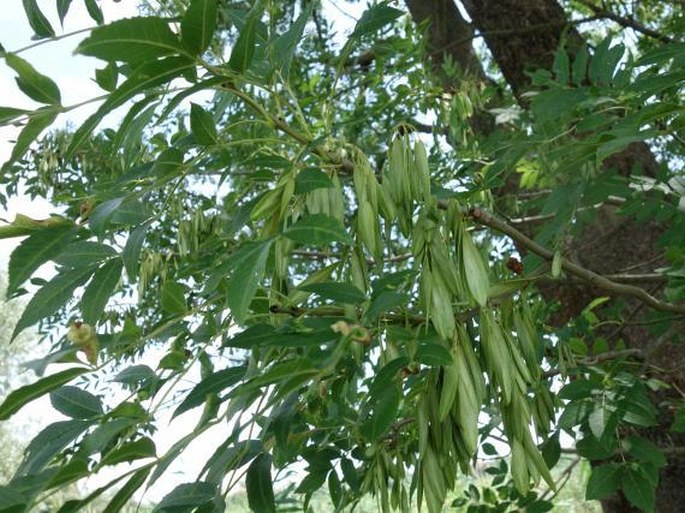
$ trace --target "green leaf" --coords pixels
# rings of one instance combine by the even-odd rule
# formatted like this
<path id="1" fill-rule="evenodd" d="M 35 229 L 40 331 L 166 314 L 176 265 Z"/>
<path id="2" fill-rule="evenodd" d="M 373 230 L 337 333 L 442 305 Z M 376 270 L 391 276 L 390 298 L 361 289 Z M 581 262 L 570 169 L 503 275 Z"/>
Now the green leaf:
<path id="1" fill-rule="evenodd" d="M 204 146 L 210 146 L 216 144 L 217 140 L 217 132 L 214 119 L 212 115 L 200 106 L 191 102 L 190 124 L 192 132 L 197 142 Z"/>
<path id="2" fill-rule="evenodd" d="M 193 54 L 200 55 L 208 48 L 210 44 L 217 25 L 217 7 L 216 0 L 193 0 L 184 15 L 181 21 L 181 40 L 184 47 Z"/>
<path id="3" fill-rule="evenodd" d="M 4 125 L 8 124 L 16 118 L 29 113 L 32 111 L 10 107 L 4 107 L 0 106 L 0 125 Z"/>
<path id="4" fill-rule="evenodd" d="M 67 446 L 86 430 L 91 424 L 91 422 L 82 420 L 67 420 L 53 423 L 46 427 L 34 437 L 28 445 L 25 451 L 25 458 L 17 471 L 16 475 L 28 475 L 37 473 Z"/>
<path id="5" fill-rule="evenodd" d="M 151 170 L 151 174 L 165 179 L 172 176 L 177 176 L 184 168 L 184 153 L 176 148 L 172 147 L 162 151 L 157 158 Z"/>
<path id="6" fill-rule="evenodd" d="M 148 437 L 143 438 L 130 442 L 119 447 L 105 456 L 100 463 L 103 465 L 115 465 L 119 463 L 134 461 L 140 459 L 156 457 L 156 446 L 152 439 Z"/>
<path id="7" fill-rule="evenodd" d="M 206 472 L 208 482 L 220 484 L 227 472 L 242 467 L 264 450 L 260 440 L 243 440 L 235 442 L 233 437 L 229 437 L 225 442 L 220 445 L 206 463 L 200 474 L 201 476 Z"/>
<path id="8" fill-rule="evenodd" d="M 373 398 L 372 407 L 372 412 L 368 419 L 361 425 L 361 432 L 368 440 L 375 440 L 384 434 L 390 427 L 396 419 L 398 414 L 401 398 L 401 394 L 397 386 L 389 386 L 381 391 L 378 395 Z"/>
<path id="9" fill-rule="evenodd" d="M 38 113 L 32 115 L 18 136 L 9 159 L 3 165 L 0 171 L 7 172 L 14 163 L 24 156 L 30 146 L 38 137 L 41 133 L 53 123 L 57 116 L 57 113 L 52 111 L 37 111 Z"/>
<path id="10" fill-rule="evenodd" d="M 403 11 L 396 9 L 385 4 L 378 4 L 371 7 L 364 12 L 355 26 L 353 32 L 350 36 L 350 39 L 354 38 L 358 38 L 376 31 L 391 23 L 402 15 Z"/>
<path id="11" fill-rule="evenodd" d="M 95 81 L 102 89 L 109 92 L 113 92 L 116 88 L 118 76 L 118 69 L 115 63 L 109 63 L 104 68 L 95 70 Z"/>
<path id="12" fill-rule="evenodd" d="M 593 467 L 586 489 L 586 500 L 601 500 L 614 494 L 619 487 L 621 475 L 621 467 L 617 464 L 612 463 Z"/>
<path id="13" fill-rule="evenodd" d="M 102 12 L 96 1 L 97 0 L 85 0 L 85 4 L 89 15 L 98 25 L 102 25 L 104 22 L 104 17 Z"/>
<path id="14" fill-rule="evenodd" d="M 242 73 L 248 69 L 254 55 L 256 46 L 256 35 L 259 18 L 259 10 L 256 10 L 250 14 L 237 39 L 233 47 L 228 65 L 232 70 L 238 73 Z"/>
<path id="15" fill-rule="evenodd" d="M 286 32 L 280 36 L 273 42 L 272 49 L 273 60 L 276 67 L 285 78 L 289 74 L 290 64 L 298 44 L 301 42 L 307 22 L 311 16 L 314 8 L 314 3 L 309 3 L 302 11 L 298 17 Z"/>
<path id="16" fill-rule="evenodd" d="M 570 63 L 568 54 L 563 48 L 559 48 L 555 54 L 553 65 L 553 70 L 555 74 L 557 82 L 563 85 L 567 85 L 569 83 Z"/>
<path id="17" fill-rule="evenodd" d="M 59 274 L 35 293 L 29 302 L 15 327 L 11 340 L 14 340 L 18 334 L 26 328 L 51 315 L 67 304 L 67 302 L 71 299 L 76 288 L 84 284 L 93 272 L 92 268 L 81 268 L 77 269 L 71 269 Z"/>
<path id="18" fill-rule="evenodd" d="M 40 73 L 27 61 L 16 55 L 9 53 L 5 57 L 7 65 L 15 71 L 18 75 L 16 79 L 17 84 L 21 91 L 34 100 L 40 103 L 52 105 L 59 105 L 61 101 L 61 96 L 60 91 L 56 83 L 48 77 Z"/>
<path id="19" fill-rule="evenodd" d="M 92 280 L 85 290 L 81 302 L 81 309 L 84 322 L 94 325 L 99 319 L 109 299 L 115 291 L 116 287 L 120 280 L 123 267 L 122 259 L 115 259 L 106 263 L 94 273 Z"/>
<path id="20" fill-rule="evenodd" d="M 667 461 L 662 450 L 656 445 L 645 438 L 636 436 L 629 436 L 621 441 L 623 449 L 643 464 L 650 464 L 658 468 L 666 465 Z"/>
<path id="21" fill-rule="evenodd" d="M 589 56 L 587 49 L 587 45 L 583 43 L 579 50 L 576 53 L 572 69 L 572 79 L 574 85 L 581 85 L 585 79 L 587 75 L 587 67 Z"/>
<path id="22" fill-rule="evenodd" d="M 80 375 L 89 370 L 84 367 L 76 367 L 48 376 L 34 383 L 25 386 L 11 392 L 0 406 L 0 420 L 7 420 L 15 413 L 25 405 L 34 400 L 56 389 Z"/>
<path id="23" fill-rule="evenodd" d="M 679 408 L 676 413 L 674 420 L 670 430 L 675 433 L 685 433 L 685 408 Z"/>
<path id="24" fill-rule="evenodd" d="M 186 291 L 186 287 L 176 282 L 168 281 L 163 284 L 161 292 L 161 305 L 163 310 L 172 314 L 182 314 L 187 311 L 187 307 L 185 295 Z"/>
<path id="25" fill-rule="evenodd" d="M 409 365 L 410 361 L 408 357 L 404 356 L 400 356 L 385 364 L 376 374 L 369 388 L 369 392 L 372 396 L 376 396 L 385 389 L 393 385 L 400 371 Z"/>
<path id="26" fill-rule="evenodd" d="M 105 201 L 97 205 L 92 211 L 88 219 L 90 229 L 97 235 L 102 235 L 111 219 L 117 210 L 125 200 L 124 196 Z"/>
<path id="27" fill-rule="evenodd" d="M 385 290 L 377 295 L 372 301 L 364 316 L 367 322 L 374 322 L 382 313 L 397 307 L 405 306 L 408 301 L 407 295 L 389 290 Z"/>
<path id="28" fill-rule="evenodd" d="M 331 470 L 328 476 L 328 487 L 329 495 L 333 504 L 334 508 L 338 508 L 341 503 L 342 495 L 342 488 L 340 480 L 338 475 L 335 469 L 331 469 Z"/>
<path id="29" fill-rule="evenodd" d="M 418 346 L 416 354 L 416 360 L 420 363 L 425 365 L 434 366 L 442 365 L 443 366 L 451 365 L 453 362 L 452 356 L 449 350 L 444 346 L 440 344 L 425 341 L 421 341 Z"/>
<path id="30" fill-rule="evenodd" d="M 227 294 L 227 303 L 235 319 L 240 323 L 244 322 L 247 316 L 249 306 L 254 296 L 265 271 L 266 262 L 273 239 L 263 241 L 247 242 L 232 257 L 240 262 L 234 261 L 236 266 L 228 283 Z"/>
<path id="31" fill-rule="evenodd" d="M 135 473 L 114 496 L 103 511 L 103 513 L 117 513 L 127 504 L 133 495 L 145 482 L 152 468 L 143 468 Z"/>
<path id="32" fill-rule="evenodd" d="M 93 115 L 88 118 L 75 132 L 66 153 L 65 158 L 71 158 L 84 142 L 106 114 L 119 107 L 138 94 L 142 93 L 166 83 L 180 75 L 185 71 L 194 68 L 194 63 L 186 58 L 173 56 L 164 59 L 147 62 L 135 68 L 128 79 L 115 90 Z"/>
<path id="33" fill-rule="evenodd" d="M 152 513 L 170 513 L 180 511 L 189 511 L 194 508 L 206 505 L 213 501 L 217 492 L 216 486 L 210 483 L 197 481 L 197 482 L 180 484 L 164 497 L 154 509 Z"/>
<path id="34" fill-rule="evenodd" d="M 341 242 L 349 245 L 353 245 L 353 240 L 338 220 L 323 214 L 316 214 L 303 217 L 294 224 L 284 230 L 283 235 L 298 243 L 316 246 L 325 245 L 334 242 Z"/>
<path id="35" fill-rule="evenodd" d="M 39 39 L 53 37 L 55 36 L 55 32 L 47 19 L 40 10 L 36 0 L 22 0 L 24 9 L 31 27 Z"/>
<path id="36" fill-rule="evenodd" d="M 638 508 L 648 513 L 654 512 L 655 496 L 655 487 L 645 475 L 639 467 L 628 466 L 625 470 L 623 474 L 621 485 L 622 490 L 628 501 Z"/>
<path id="37" fill-rule="evenodd" d="M 89 419 L 102 414 L 102 404 L 100 399 L 92 394 L 75 386 L 62 386 L 62 387 L 50 393 L 50 400 L 53 407 L 61 413 L 73 419 Z"/>
<path id="38" fill-rule="evenodd" d="M 177 37 L 170 29 L 168 21 L 158 17 L 136 17 L 116 21 L 93 30 L 88 38 L 84 39 L 74 52 L 108 61 L 120 61 L 130 63 L 139 63 L 174 54 L 178 54 L 182 49 Z"/>
<path id="39" fill-rule="evenodd" d="M 59 19 L 61 24 L 63 25 L 64 20 L 67 13 L 71 4 L 72 0 L 57 0 L 57 10 Z"/>
<path id="40" fill-rule="evenodd" d="M 71 241 L 76 233 L 72 226 L 55 226 L 37 231 L 23 241 L 11 254 L 8 268 L 9 276 L 7 292 L 9 298 L 38 268 L 63 251 Z"/>
<path id="41" fill-rule="evenodd" d="M 208 395 L 221 392 L 239 382 L 244 376 L 246 371 L 246 367 L 233 367 L 221 370 L 211 374 L 204 379 L 194 387 L 188 395 L 175 410 L 172 416 L 172 419 L 181 414 L 204 403 Z"/>
<path id="42" fill-rule="evenodd" d="M 56 257 L 52 258 L 55 263 L 62 266 L 71 267 L 91 267 L 100 263 L 117 255 L 116 249 L 106 244 L 92 241 L 77 241 L 70 244 Z"/>
<path id="43" fill-rule="evenodd" d="M 135 228 L 130 234 L 128 238 L 122 254 L 122 258 L 124 263 L 129 280 L 134 281 L 138 274 L 140 253 L 150 224 L 146 223 Z"/>
<path id="44" fill-rule="evenodd" d="M 116 375 L 113 379 L 113 381 L 124 383 L 129 385 L 133 385 L 147 381 L 156 379 L 156 374 L 149 366 L 142 364 L 138 365 L 134 365 L 123 370 Z"/>
<path id="45" fill-rule="evenodd" d="M 295 194 L 302 194 L 310 192 L 313 190 L 321 188 L 333 188 L 333 183 L 329 176 L 324 172 L 317 168 L 306 168 L 299 172 L 295 181 Z"/>
<path id="46" fill-rule="evenodd" d="M 246 478 L 246 486 L 249 506 L 252 511 L 256 513 L 275 513 L 276 509 L 271 472 L 271 455 L 263 453 L 254 459 L 248 468 Z"/>
<path id="47" fill-rule="evenodd" d="M 357 304 L 363 302 L 366 298 L 363 292 L 353 285 L 348 283 L 341 283 L 329 281 L 330 282 L 311 283 L 297 288 L 306 292 L 312 292 L 326 299 L 329 299 L 340 303 Z"/>

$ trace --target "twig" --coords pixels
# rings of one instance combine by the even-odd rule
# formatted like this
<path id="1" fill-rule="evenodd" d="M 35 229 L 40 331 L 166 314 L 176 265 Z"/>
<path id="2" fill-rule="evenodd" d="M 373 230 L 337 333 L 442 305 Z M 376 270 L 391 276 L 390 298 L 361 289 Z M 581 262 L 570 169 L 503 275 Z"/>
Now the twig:
<path id="1" fill-rule="evenodd" d="M 624 17 L 595 4 L 590 0 L 579 0 L 579 2 L 587 7 L 599 17 L 609 19 L 624 27 L 627 27 L 645 35 L 658 40 L 664 43 L 672 43 L 674 40 L 654 30 L 647 27 L 633 19 Z"/>
<path id="2" fill-rule="evenodd" d="M 606 352 L 595 356 L 578 360 L 578 365 L 587 366 L 596 365 L 608 361 L 620 359 L 622 358 L 633 357 L 639 360 L 644 360 L 645 358 L 643 351 L 636 348 Z M 560 374 L 561 370 L 559 369 L 553 369 L 543 373 L 542 378 L 548 378 Z"/>
<path id="3" fill-rule="evenodd" d="M 619 295 L 634 297 L 657 310 L 670 312 L 685 313 L 685 305 L 676 304 L 660 301 L 642 288 L 627 284 L 617 283 L 601 275 L 573 263 L 567 259 L 562 258 L 561 263 L 565 271 L 584 280 L 597 287 Z M 530 251 L 550 261 L 554 259 L 554 252 L 537 243 L 514 227 L 499 219 L 481 208 L 473 208 L 468 211 L 468 215 L 477 223 L 494 229 L 510 237 Z"/>

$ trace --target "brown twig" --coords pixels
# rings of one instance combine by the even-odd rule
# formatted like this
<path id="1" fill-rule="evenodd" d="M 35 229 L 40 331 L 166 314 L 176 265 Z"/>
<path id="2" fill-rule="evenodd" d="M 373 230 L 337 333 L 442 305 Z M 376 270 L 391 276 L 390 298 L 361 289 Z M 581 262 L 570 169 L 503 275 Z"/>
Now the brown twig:
<path id="1" fill-rule="evenodd" d="M 631 18 L 626 18 L 595 4 L 592 0 L 578 0 L 579 2 L 587 7 L 599 17 L 611 20 L 626 28 L 630 28 L 649 37 L 656 39 L 664 43 L 673 43 L 672 39 L 654 30 L 647 27 Z"/>
<path id="2" fill-rule="evenodd" d="M 663 302 L 656 298 L 640 287 L 628 284 L 614 282 L 606 277 L 584 268 L 562 257 L 562 268 L 568 273 L 588 282 L 592 285 L 618 295 L 634 297 L 657 310 L 670 312 L 685 313 L 685 305 Z M 539 244 L 512 226 L 494 216 L 481 208 L 473 208 L 468 211 L 468 215 L 477 223 L 492 228 L 501 233 L 507 235 L 530 251 L 547 260 L 552 261 L 554 257 L 554 252 Z"/>
<path id="3" fill-rule="evenodd" d="M 645 358 L 643 351 L 636 348 L 606 352 L 595 356 L 578 360 L 578 365 L 587 366 L 596 365 L 608 361 L 631 357 L 635 358 L 639 360 L 644 360 Z M 553 369 L 543 373 L 542 378 L 549 378 L 560 374 L 561 370 L 559 369 Z"/>

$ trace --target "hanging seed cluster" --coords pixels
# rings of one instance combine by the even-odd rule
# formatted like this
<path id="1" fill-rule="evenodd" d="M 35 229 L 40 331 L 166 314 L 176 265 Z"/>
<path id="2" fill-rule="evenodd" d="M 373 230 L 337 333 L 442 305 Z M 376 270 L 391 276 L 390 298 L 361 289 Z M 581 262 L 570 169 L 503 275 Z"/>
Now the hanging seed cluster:
<path id="1" fill-rule="evenodd" d="M 452 200 L 446 210 L 440 210 L 430 192 L 430 176 L 426 151 L 420 140 L 413 143 L 405 133 L 393 140 L 379 184 L 368 162 L 361 160 L 354 170 L 354 186 L 358 207 L 356 227 L 358 247 L 352 258 L 351 271 L 353 281 L 364 291 L 366 272 L 359 247 L 363 246 L 377 261 L 383 258 L 380 219 L 385 221 L 386 230 L 393 227 L 412 242 L 412 255 L 419 272 L 419 300 L 427 321 L 432 324 L 451 356 L 451 364 L 431 368 L 420 396 L 416 398 L 415 427 L 418 431 L 418 451 L 404 451 L 379 445 L 375 451 L 372 470 L 367 473 L 363 489 L 377 491 L 383 512 L 391 508 L 409 512 L 408 492 L 405 488 L 405 468 L 415 464 L 418 470 L 412 477 L 409 494 L 417 493 L 419 504 L 425 499 L 429 513 L 441 512 L 448 491 L 454 488 L 459 470 L 467 473 L 478 448 L 478 421 L 483 404 L 495 403 L 500 410 L 503 427 L 511 446 L 511 473 L 516 486 L 522 494 L 542 478 L 554 489 L 554 482 L 535 442 L 536 431 L 545 436 L 554 417 L 554 408 L 548 388 L 540 382 L 540 360 L 537 354 L 537 334 L 525 301 L 515 307 L 510 301 L 496 306 L 489 301 L 491 286 L 488 268 L 467 227 L 458 204 Z M 469 332 L 476 324 L 456 316 L 457 306 L 462 311 L 477 311 L 478 331 Z"/>

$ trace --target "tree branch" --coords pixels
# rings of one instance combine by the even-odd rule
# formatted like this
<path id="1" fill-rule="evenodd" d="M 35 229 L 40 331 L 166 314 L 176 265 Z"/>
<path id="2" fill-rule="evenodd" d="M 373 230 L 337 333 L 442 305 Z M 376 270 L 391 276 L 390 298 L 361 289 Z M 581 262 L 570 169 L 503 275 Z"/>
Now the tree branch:
<path id="1" fill-rule="evenodd" d="M 562 268 L 568 273 L 588 282 L 592 285 L 616 294 L 636 298 L 657 310 L 669 312 L 685 313 L 685 305 L 676 304 L 660 301 L 642 288 L 627 284 L 617 283 L 606 277 L 584 268 L 562 257 Z M 510 237 L 530 251 L 550 261 L 554 259 L 554 253 L 536 242 L 512 226 L 479 208 L 473 208 L 468 211 L 468 215 L 477 223 L 494 229 Z"/>
<path id="2" fill-rule="evenodd" d="M 643 351 L 641 349 L 633 348 L 622 350 L 610 351 L 591 357 L 580 359 L 576 362 L 580 365 L 588 366 L 589 365 L 594 365 L 613 360 L 624 358 L 633 357 L 639 360 L 644 360 L 645 358 Z M 561 373 L 561 369 L 553 369 L 542 373 L 542 378 L 549 378 L 557 375 Z"/>
<path id="3" fill-rule="evenodd" d="M 626 18 L 595 4 L 592 0 L 578 0 L 579 2 L 587 7 L 599 17 L 611 20 L 626 28 L 630 28 L 649 37 L 656 39 L 664 43 L 672 43 L 674 40 L 654 30 L 647 27 L 631 18 Z"/>

